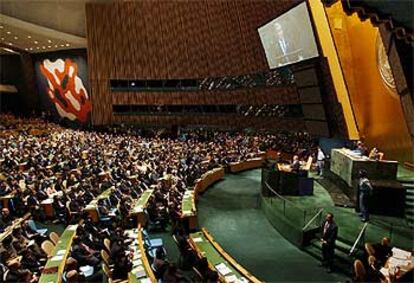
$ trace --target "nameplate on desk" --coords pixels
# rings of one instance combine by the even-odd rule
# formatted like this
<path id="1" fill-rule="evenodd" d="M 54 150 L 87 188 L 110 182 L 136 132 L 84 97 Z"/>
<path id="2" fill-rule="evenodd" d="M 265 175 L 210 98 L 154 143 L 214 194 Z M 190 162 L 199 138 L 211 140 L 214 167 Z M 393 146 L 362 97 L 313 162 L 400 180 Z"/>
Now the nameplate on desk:
<path id="1" fill-rule="evenodd" d="M 215 267 L 218 272 L 222 275 L 224 276 L 231 273 L 232 272 L 230 268 L 229 269 L 225 263 L 221 263 L 215 266 Z"/>
<path id="2" fill-rule="evenodd" d="M 65 249 L 61 249 L 63 250 L 59 250 L 56 254 L 57 255 L 63 255 L 67 252 L 66 251 Z"/>
<path id="3" fill-rule="evenodd" d="M 136 268 L 132 270 L 132 272 L 136 278 L 141 278 L 146 276 L 146 273 L 143 266 L 140 266 L 136 267 Z"/>
<path id="4" fill-rule="evenodd" d="M 202 242 L 203 242 L 203 239 L 200 237 L 196 237 L 198 238 L 193 238 L 193 240 L 195 243 Z"/>
<path id="5" fill-rule="evenodd" d="M 49 260 L 52 261 L 62 261 L 64 257 L 63 255 L 58 255 L 53 257 Z"/>

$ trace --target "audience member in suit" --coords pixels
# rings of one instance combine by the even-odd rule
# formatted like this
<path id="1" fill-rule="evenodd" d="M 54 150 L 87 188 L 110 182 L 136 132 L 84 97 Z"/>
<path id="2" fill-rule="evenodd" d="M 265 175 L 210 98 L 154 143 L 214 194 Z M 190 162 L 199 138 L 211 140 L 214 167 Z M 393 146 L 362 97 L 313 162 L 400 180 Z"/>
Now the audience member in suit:
<path id="1" fill-rule="evenodd" d="M 368 265 L 366 269 L 366 282 L 375 283 L 379 283 L 383 280 L 385 279 L 384 275 L 380 272 L 377 264 L 376 259 L 374 256 L 369 256 L 368 261 Z"/>
<path id="2" fill-rule="evenodd" d="M 43 221 L 45 220 L 45 215 L 43 210 L 40 204 L 40 202 L 34 193 L 30 191 L 27 200 L 27 205 L 29 208 L 33 216 L 36 220 Z"/>
<path id="3" fill-rule="evenodd" d="M 212 271 L 209 275 L 209 276 L 210 277 L 206 278 L 206 282 L 209 283 L 218 283 L 219 281 L 219 276 L 217 272 L 218 271 Z"/>
<path id="4" fill-rule="evenodd" d="M 66 210 L 65 201 L 60 197 L 56 195 L 52 198 L 54 199 L 53 206 L 55 213 L 56 216 L 60 222 L 65 223 L 67 218 L 67 214 Z"/>
<path id="5" fill-rule="evenodd" d="M 291 163 L 291 168 L 293 173 L 299 173 L 300 168 L 300 164 L 298 155 L 294 155 L 293 158 L 292 165 Z"/>
<path id="6" fill-rule="evenodd" d="M 23 268 L 31 270 L 33 272 L 39 273 L 43 268 L 43 266 L 45 262 L 42 263 L 36 255 L 29 249 L 24 249 L 21 253 L 22 256 L 21 263 L 23 267 Z"/>
<path id="7" fill-rule="evenodd" d="M 124 241 L 123 239 L 117 239 L 116 241 L 112 241 L 112 243 L 110 253 L 110 257 L 113 259 L 117 258 L 119 255 L 124 254 L 126 249 L 125 250 Z"/>
<path id="8" fill-rule="evenodd" d="M 38 278 L 29 270 L 28 269 L 24 269 L 19 261 L 15 260 L 9 262 L 8 266 L 9 270 L 5 279 L 5 282 L 29 282 L 27 283 L 37 282 Z"/>
<path id="9" fill-rule="evenodd" d="M 80 238 L 75 237 L 73 241 L 72 250 L 71 256 L 75 259 L 82 265 L 88 265 L 96 267 L 98 267 L 100 263 L 100 259 L 94 255 L 96 254 L 88 249 L 88 248 L 84 246 L 86 245 L 81 243 Z"/>
<path id="10" fill-rule="evenodd" d="M 120 253 L 114 259 L 114 269 L 112 273 L 112 275 L 113 279 L 117 280 L 118 279 L 124 280 L 128 278 L 128 273 L 131 271 L 132 267 L 132 263 L 127 257 L 124 253 Z"/>
<path id="11" fill-rule="evenodd" d="M 19 217 L 23 216 L 24 213 L 26 209 L 26 205 L 24 201 L 23 200 L 23 194 L 21 190 L 19 189 L 17 190 L 15 190 L 14 196 L 12 200 L 12 205 L 14 214 Z"/>
<path id="12" fill-rule="evenodd" d="M 13 189 L 9 186 L 8 186 L 6 182 L 2 182 L 1 184 L 0 182 L 0 196 L 4 196 L 9 194 L 12 193 Z"/>
<path id="13" fill-rule="evenodd" d="M 28 224 L 27 220 L 26 220 L 21 223 L 21 232 L 27 239 L 31 240 L 35 240 L 38 245 L 40 245 L 43 241 L 47 239 L 47 236 L 43 236 L 36 231 L 33 230 Z"/>
<path id="14" fill-rule="evenodd" d="M 13 238 L 12 243 L 16 250 L 18 254 L 21 254 L 24 250 L 28 249 L 32 251 L 37 258 L 46 258 L 46 255 L 34 241 L 33 239 L 32 242 L 23 235 L 20 228 L 18 228 L 13 230 L 12 234 Z"/>
<path id="15" fill-rule="evenodd" d="M 387 260 L 391 255 L 392 257 L 392 249 L 391 242 L 390 238 L 386 237 L 385 237 L 380 241 L 382 242 L 373 245 L 373 247 L 375 251 L 375 256 L 378 263 L 379 264 L 382 266 L 384 266 Z"/>
<path id="16" fill-rule="evenodd" d="M 321 237 L 322 247 L 322 266 L 326 266 L 329 273 L 333 271 L 333 263 L 335 251 L 335 242 L 337 238 L 338 228 L 336 224 L 333 220 L 334 216 L 331 212 L 326 215 L 325 221 L 322 223 L 321 227 L 322 239 Z"/>
<path id="17" fill-rule="evenodd" d="M 167 266 L 165 273 L 164 271 L 164 273 L 162 278 L 162 282 L 169 283 L 173 283 L 185 281 L 183 282 L 190 282 L 189 280 L 185 278 L 182 272 L 182 271 L 179 270 L 175 264 L 171 263 Z"/>
<path id="18" fill-rule="evenodd" d="M 159 247 L 156 251 L 156 254 L 151 266 L 154 271 L 155 277 L 158 279 L 160 279 L 164 273 L 166 268 L 168 264 L 165 258 L 165 254 L 163 248 Z"/>
<path id="19" fill-rule="evenodd" d="M 212 271 L 209 267 L 207 258 L 205 257 L 201 257 L 197 262 L 195 266 L 196 268 L 200 273 L 203 277 L 205 281 L 206 280 L 212 276 Z"/>
<path id="20" fill-rule="evenodd" d="M 11 236 L 6 237 L 8 238 L 3 239 L 3 240 L 0 245 L 0 254 L 1 254 L 4 261 L 7 262 L 8 260 L 16 258 L 18 256 L 18 252 L 17 251 L 14 247 L 12 243 L 13 239 Z"/>
<path id="21" fill-rule="evenodd" d="M 11 215 L 9 209 L 7 208 L 3 208 L 1 211 L 0 224 L 0 228 L 2 228 L 4 230 L 7 226 L 11 225 L 14 219 Z"/>
<path id="22" fill-rule="evenodd" d="M 100 217 L 105 217 L 109 216 L 110 211 L 107 207 L 104 200 L 103 199 L 99 199 L 101 200 L 98 200 L 97 207 Z"/>

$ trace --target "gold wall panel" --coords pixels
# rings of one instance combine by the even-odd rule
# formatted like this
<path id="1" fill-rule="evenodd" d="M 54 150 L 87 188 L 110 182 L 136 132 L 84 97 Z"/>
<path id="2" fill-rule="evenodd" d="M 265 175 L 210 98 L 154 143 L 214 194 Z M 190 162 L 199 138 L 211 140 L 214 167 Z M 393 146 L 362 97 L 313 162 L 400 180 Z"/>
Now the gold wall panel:
<path id="1" fill-rule="evenodd" d="M 341 104 L 345 120 L 349 139 L 358 139 L 359 135 L 352 107 L 351 106 L 349 95 L 344 76 L 338 57 L 337 51 L 335 48 L 335 42 L 332 36 L 330 27 L 322 1 L 318 0 L 309 0 L 309 5 L 316 31 L 323 54 L 327 59 L 332 80 L 338 100 Z"/>
<path id="2" fill-rule="evenodd" d="M 343 11 L 341 3 L 337 3 L 326 9 L 332 33 L 346 82 L 361 139 L 370 147 L 377 146 L 386 153 L 386 158 L 406 161 L 412 157 L 412 144 L 402 109 L 399 95 L 383 80 L 380 70 L 386 68 L 384 60 L 378 60 L 378 53 L 381 42 L 378 28 L 373 26 L 370 21 L 361 21 L 356 13 L 349 17 Z"/>

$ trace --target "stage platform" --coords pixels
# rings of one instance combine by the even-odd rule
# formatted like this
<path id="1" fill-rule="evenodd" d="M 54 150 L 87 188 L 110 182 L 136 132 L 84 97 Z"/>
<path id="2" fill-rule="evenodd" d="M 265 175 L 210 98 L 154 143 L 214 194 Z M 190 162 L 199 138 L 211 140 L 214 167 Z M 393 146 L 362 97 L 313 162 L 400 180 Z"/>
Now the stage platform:
<path id="1" fill-rule="evenodd" d="M 339 228 L 336 255 L 338 266 L 345 272 L 352 270 L 352 264 L 355 258 L 361 257 L 363 253 L 363 246 L 365 242 L 378 243 L 384 237 L 390 237 L 393 245 L 406 250 L 412 250 L 414 247 L 414 229 L 409 224 L 406 218 L 377 215 L 371 215 L 371 218 L 367 225 L 363 238 L 358 245 L 353 256 L 349 255 L 351 249 L 359 234 L 363 228 L 365 223 L 361 222 L 359 215 L 355 211 L 354 205 L 354 200 L 349 198 L 334 181 L 330 181 L 326 178 L 321 178 L 314 176 L 316 180 L 314 188 L 314 195 L 310 196 L 283 196 L 261 197 L 261 207 L 268 219 L 277 230 L 287 239 L 311 254 L 316 257 L 321 256 L 320 243 L 315 233 L 322 221 L 324 216 L 327 212 L 331 212 L 335 215 L 335 220 Z M 405 180 L 412 178 L 410 172 L 401 171 Z M 309 224 L 307 223 L 321 210 L 320 214 Z"/>
<path id="2" fill-rule="evenodd" d="M 334 213 L 337 224 L 340 228 L 339 237 L 348 242 L 353 244 L 364 224 L 358 215 L 353 207 L 343 207 L 337 206 L 328 190 L 322 186 L 319 182 L 315 182 L 314 195 L 310 196 L 282 196 L 286 200 L 274 197 L 261 198 L 265 202 L 268 209 L 280 212 L 284 206 L 287 220 L 298 229 L 303 228 L 320 209 L 323 209 L 323 215 L 328 212 Z M 413 228 L 409 228 L 406 218 L 393 217 L 378 215 L 371 215 L 371 219 L 368 224 L 367 233 L 367 240 L 374 242 L 380 241 L 383 236 L 390 236 L 397 241 L 395 244 L 409 249 L 413 248 L 414 238 Z M 315 225 L 310 226 L 315 228 Z M 322 217 L 318 219 L 321 221 Z"/>

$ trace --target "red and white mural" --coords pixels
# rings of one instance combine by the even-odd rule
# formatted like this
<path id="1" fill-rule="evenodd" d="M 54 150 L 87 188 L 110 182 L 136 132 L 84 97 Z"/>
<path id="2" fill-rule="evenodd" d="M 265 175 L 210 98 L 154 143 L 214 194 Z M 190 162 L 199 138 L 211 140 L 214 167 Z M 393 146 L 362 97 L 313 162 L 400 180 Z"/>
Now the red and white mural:
<path id="1" fill-rule="evenodd" d="M 72 121 L 76 121 L 82 123 L 86 123 L 88 119 L 92 107 L 90 98 L 82 80 L 78 73 L 78 64 L 73 60 L 68 58 L 64 60 L 60 59 L 53 61 L 46 59 L 42 60 L 39 67 L 41 74 L 47 82 L 46 91 L 48 96 L 55 107 L 58 113 L 61 118 L 66 118 Z"/>

